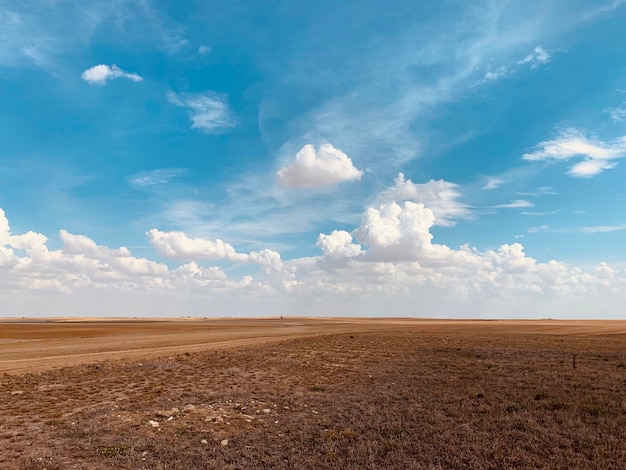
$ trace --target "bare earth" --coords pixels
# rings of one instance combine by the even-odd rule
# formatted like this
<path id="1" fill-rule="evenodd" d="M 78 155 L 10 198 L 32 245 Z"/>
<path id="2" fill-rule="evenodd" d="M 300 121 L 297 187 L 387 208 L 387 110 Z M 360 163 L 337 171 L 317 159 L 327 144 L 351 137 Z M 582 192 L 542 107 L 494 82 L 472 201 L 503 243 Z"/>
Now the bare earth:
<path id="1" fill-rule="evenodd" d="M 444 469 L 453 468 L 626 468 L 626 321 L 452 321 L 397 319 L 286 319 L 96 320 L 92 319 L 0 320 L 0 469 L 78 469 L 311 468 L 371 469 L 404 468 Z"/>

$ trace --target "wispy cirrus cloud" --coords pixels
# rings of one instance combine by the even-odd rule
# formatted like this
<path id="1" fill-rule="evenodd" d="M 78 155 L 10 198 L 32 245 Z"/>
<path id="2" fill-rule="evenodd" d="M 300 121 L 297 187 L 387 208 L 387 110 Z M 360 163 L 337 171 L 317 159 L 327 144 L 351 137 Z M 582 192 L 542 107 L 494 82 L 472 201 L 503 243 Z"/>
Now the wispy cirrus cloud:
<path id="1" fill-rule="evenodd" d="M 129 6 L 135 2 L 131 0 L 94 0 L 87 2 L 43 2 L 35 0 L 25 0 L 18 2 L 0 1 L 0 65 L 15 67 L 35 66 L 50 69 L 58 69 L 60 60 L 67 53 L 82 48 L 91 41 L 97 30 L 105 25 L 109 25 L 115 28 L 121 28 L 128 19 Z M 145 9 L 148 2 L 139 5 L 139 9 Z"/>
<path id="2" fill-rule="evenodd" d="M 592 234 L 597 233 L 606 233 L 626 230 L 626 223 L 622 224 L 613 225 L 597 226 L 591 226 L 583 227 L 581 230 L 582 233 Z"/>
<path id="3" fill-rule="evenodd" d="M 626 156 L 626 135 L 608 143 L 596 138 L 589 139 L 580 131 L 576 129 L 568 129 L 559 133 L 556 138 L 540 142 L 534 152 L 524 154 L 522 158 L 527 161 L 567 161 L 573 159 L 581 160 L 570 167 L 568 174 L 573 177 L 586 178 L 595 176 L 606 170 L 614 168 L 617 164 L 616 160 Z"/>
<path id="4" fill-rule="evenodd" d="M 519 66 L 530 66 L 531 69 L 536 69 L 543 65 L 547 65 L 551 60 L 552 56 L 550 52 L 541 46 L 539 45 L 534 48 L 534 50 L 523 58 L 517 61 L 513 64 L 502 65 L 495 68 L 489 68 L 485 74 L 484 79 L 487 81 L 492 81 L 501 79 L 512 74 L 519 69 Z"/>
<path id="5" fill-rule="evenodd" d="M 130 177 L 129 182 L 132 185 L 139 188 L 154 186 L 168 183 L 173 179 L 181 176 L 188 172 L 186 168 L 162 168 L 138 173 Z"/>
<path id="6" fill-rule="evenodd" d="M 623 106 L 617 107 L 606 108 L 604 111 L 608 113 L 612 122 L 620 122 L 626 119 L 626 103 L 623 103 Z"/>
<path id="7" fill-rule="evenodd" d="M 527 197 L 538 197 L 546 195 L 551 196 L 560 194 L 550 186 L 541 186 L 532 191 L 520 191 L 516 192 L 517 195 Z"/>
<path id="8" fill-rule="evenodd" d="M 207 91 L 196 93 L 177 93 L 170 91 L 167 95 L 168 101 L 177 106 L 187 109 L 192 123 L 192 128 L 208 134 L 219 134 L 227 132 L 237 125 L 237 120 L 228 103 L 227 95 L 211 91 Z"/>
<path id="9" fill-rule="evenodd" d="M 518 199 L 510 202 L 491 206 L 491 208 L 498 209 L 512 209 L 527 208 L 534 207 L 533 203 L 527 200 Z"/>
<path id="10" fill-rule="evenodd" d="M 488 177 L 486 182 L 485 185 L 481 188 L 484 190 L 493 190 L 498 188 L 504 184 L 508 182 L 508 180 L 498 177 Z"/>

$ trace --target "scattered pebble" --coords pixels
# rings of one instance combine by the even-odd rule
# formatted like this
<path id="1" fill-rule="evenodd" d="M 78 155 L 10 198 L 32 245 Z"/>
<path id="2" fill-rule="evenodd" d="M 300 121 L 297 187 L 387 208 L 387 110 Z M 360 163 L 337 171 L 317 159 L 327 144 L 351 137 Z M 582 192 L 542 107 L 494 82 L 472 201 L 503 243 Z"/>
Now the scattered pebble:
<path id="1" fill-rule="evenodd" d="M 227 446 L 229 442 L 228 439 L 225 439 L 221 441 L 220 444 L 222 446 Z"/>
<path id="2" fill-rule="evenodd" d="M 149 420 L 148 423 L 151 426 L 155 428 L 159 427 L 160 425 L 157 421 L 153 420 Z"/>

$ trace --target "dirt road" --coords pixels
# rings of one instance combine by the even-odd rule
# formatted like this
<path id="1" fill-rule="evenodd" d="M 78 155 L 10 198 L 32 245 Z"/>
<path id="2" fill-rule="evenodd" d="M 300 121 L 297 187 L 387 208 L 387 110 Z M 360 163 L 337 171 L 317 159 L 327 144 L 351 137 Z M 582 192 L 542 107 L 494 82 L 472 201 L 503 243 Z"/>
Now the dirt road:
<path id="1" fill-rule="evenodd" d="M 233 348 L 280 341 L 298 337 L 339 333 L 404 330 L 438 333 L 501 334 L 626 335 L 626 321 L 468 321 L 415 319 L 301 318 L 269 319 L 143 319 L 139 320 L 115 319 L 0 319 L 0 373 L 14 373 L 34 372 L 113 359 L 137 360 L 174 354 L 224 348 Z"/>

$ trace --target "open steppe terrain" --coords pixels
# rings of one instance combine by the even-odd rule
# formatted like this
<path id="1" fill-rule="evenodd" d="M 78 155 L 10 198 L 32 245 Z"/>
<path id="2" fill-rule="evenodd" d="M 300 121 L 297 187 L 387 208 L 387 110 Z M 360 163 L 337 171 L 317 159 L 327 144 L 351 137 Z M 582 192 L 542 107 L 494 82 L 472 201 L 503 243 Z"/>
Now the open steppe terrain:
<path id="1" fill-rule="evenodd" d="M 51 319 L 43 320 L 4 319 L 0 323 L 0 469 L 242 469 L 246 468 L 310 469 L 423 469 L 584 468 L 623 469 L 626 461 L 626 321 L 454 321 L 395 319 L 283 319 L 88 320 Z"/>

